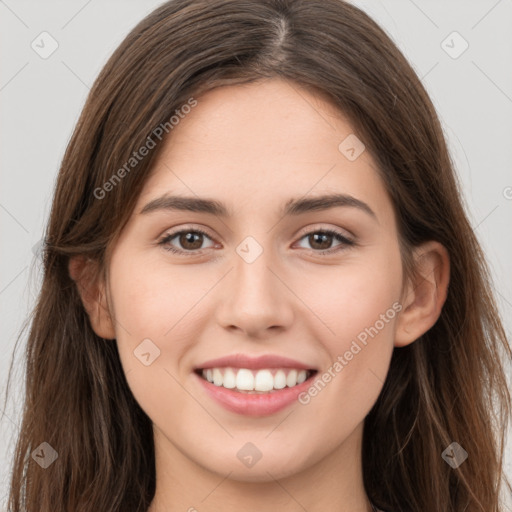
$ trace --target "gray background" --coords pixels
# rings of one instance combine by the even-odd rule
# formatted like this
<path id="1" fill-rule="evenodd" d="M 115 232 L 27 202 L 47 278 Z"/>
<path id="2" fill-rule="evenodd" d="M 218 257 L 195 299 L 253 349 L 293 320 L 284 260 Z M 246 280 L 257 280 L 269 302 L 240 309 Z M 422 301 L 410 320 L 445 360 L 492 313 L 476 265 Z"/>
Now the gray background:
<path id="1" fill-rule="evenodd" d="M 2 63 L 0 79 L 0 100 L 2 110 L 0 168 L 0 324 L 2 328 L 0 367 L 0 408 L 3 408 L 7 375 L 16 337 L 33 304 L 40 278 L 40 265 L 35 248 L 42 235 L 51 204 L 52 190 L 61 159 L 89 89 L 107 58 L 135 24 L 162 2 L 153 0 L 137 1 L 74 0 L 46 1 L 0 0 L 0 48 Z M 512 286 L 512 170 L 512 2 L 508 0 L 391 0 L 385 1 L 354 1 L 385 28 L 408 58 L 427 88 L 440 115 L 463 188 L 472 224 L 486 252 L 495 282 L 495 290 L 507 331 L 511 334 Z M 0 421 L 0 507 L 4 502 L 7 491 L 11 457 L 20 418 L 23 382 L 22 358 L 25 336 L 15 356 L 14 388 L 9 396 L 5 415 Z M 30 46 L 44 30 L 58 42 L 58 49 L 44 60 Z M 470 46 L 458 58 L 453 58 L 463 47 L 464 41 L 449 35 L 456 30 Z M 507 473 L 512 476 L 511 443 L 507 449 Z"/>

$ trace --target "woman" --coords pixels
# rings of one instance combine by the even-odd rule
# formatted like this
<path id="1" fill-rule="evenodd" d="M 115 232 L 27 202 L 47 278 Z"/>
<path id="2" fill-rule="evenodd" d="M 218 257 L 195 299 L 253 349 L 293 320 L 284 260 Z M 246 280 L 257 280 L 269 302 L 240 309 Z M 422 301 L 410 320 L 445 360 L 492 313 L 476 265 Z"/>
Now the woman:
<path id="1" fill-rule="evenodd" d="M 364 12 L 340 0 L 298 0 L 234 1 L 178 0 L 163 4 L 135 27 L 109 60 L 92 89 L 62 162 L 46 236 L 44 281 L 28 339 L 26 403 L 13 471 L 9 510 L 72 511 L 282 510 L 500 512 L 503 436 L 510 414 L 510 398 L 500 357 L 512 355 L 494 301 L 484 257 L 464 211 L 443 134 L 435 110 L 415 73 L 388 36 Z"/>

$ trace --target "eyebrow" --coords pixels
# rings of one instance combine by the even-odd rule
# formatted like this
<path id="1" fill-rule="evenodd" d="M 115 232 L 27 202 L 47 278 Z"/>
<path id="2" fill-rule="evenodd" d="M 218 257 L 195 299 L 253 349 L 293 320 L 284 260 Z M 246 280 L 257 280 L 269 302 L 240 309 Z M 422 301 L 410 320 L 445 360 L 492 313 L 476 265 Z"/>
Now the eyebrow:
<path id="1" fill-rule="evenodd" d="M 212 199 L 206 198 L 164 195 L 152 200 L 143 207 L 139 214 L 146 214 L 152 212 L 164 210 L 205 213 L 221 217 L 232 217 L 233 215 L 223 203 Z M 314 211 L 321 211 L 337 207 L 347 207 L 356 208 L 364 212 L 377 220 L 377 217 L 373 210 L 364 202 L 350 195 L 344 194 L 330 194 L 309 198 L 300 198 L 288 200 L 284 205 L 281 211 L 281 216 L 293 216 Z"/>

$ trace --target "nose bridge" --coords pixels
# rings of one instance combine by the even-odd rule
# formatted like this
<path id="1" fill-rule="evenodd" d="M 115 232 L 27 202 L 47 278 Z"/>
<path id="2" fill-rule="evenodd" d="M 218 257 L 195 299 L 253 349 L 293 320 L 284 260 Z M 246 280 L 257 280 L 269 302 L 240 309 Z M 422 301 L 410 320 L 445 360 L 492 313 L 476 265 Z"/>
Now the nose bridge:
<path id="1" fill-rule="evenodd" d="M 227 298 L 221 307 L 219 320 L 225 326 L 233 325 L 247 331 L 255 331 L 289 323 L 292 317 L 292 308 L 289 293 L 274 273 L 279 266 L 273 256 L 272 247 L 264 247 L 253 237 L 248 236 L 236 248 L 236 254 L 233 260 L 234 264 L 228 286 Z"/>
<path id="2" fill-rule="evenodd" d="M 272 267 L 274 258 L 272 248 L 267 245 L 265 248 L 253 236 L 248 236 L 236 247 L 237 258 L 235 258 L 234 278 L 234 291 L 240 301 L 249 304 L 253 301 L 262 301 L 260 307 L 271 302 L 278 292 L 276 284 L 275 277 L 268 267 Z"/>

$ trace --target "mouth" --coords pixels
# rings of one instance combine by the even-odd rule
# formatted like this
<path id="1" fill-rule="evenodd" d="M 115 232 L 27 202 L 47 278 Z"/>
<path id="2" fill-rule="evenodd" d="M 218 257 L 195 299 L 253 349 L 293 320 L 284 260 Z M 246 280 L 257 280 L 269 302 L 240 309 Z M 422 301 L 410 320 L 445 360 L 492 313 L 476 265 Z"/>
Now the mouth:
<path id="1" fill-rule="evenodd" d="M 207 397 L 231 413 L 247 416 L 260 417 L 274 414 L 291 406 L 298 401 L 298 397 L 308 389 L 318 373 L 318 369 L 309 367 L 306 363 L 276 354 L 265 354 L 256 356 L 240 353 L 236 353 L 219 358 L 201 362 L 193 370 L 198 384 Z"/>
<path id="2" fill-rule="evenodd" d="M 197 368 L 194 371 L 200 378 L 220 388 L 231 390 L 229 391 L 245 394 L 271 394 L 276 393 L 287 388 L 295 388 L 312 379 L 319 372 L 315 369 L 289 368 L 267 368 L 255 369 L 231 367 L 211 367 L 209 368 Z"/>

